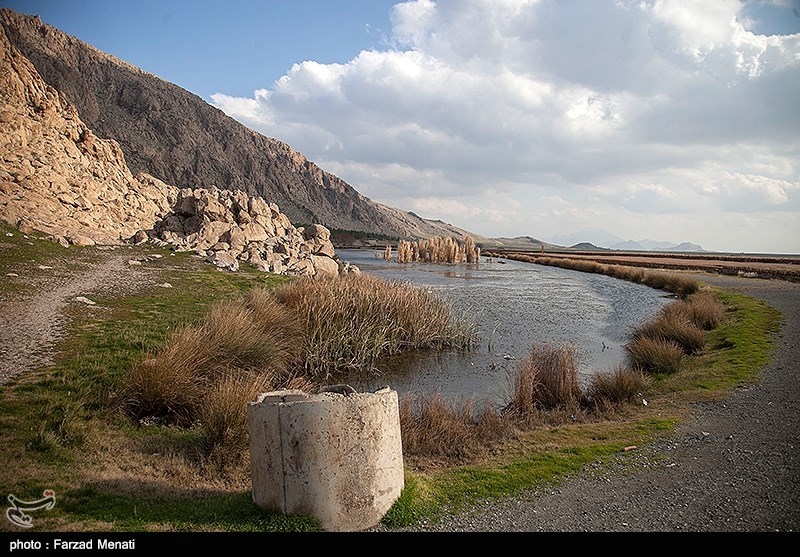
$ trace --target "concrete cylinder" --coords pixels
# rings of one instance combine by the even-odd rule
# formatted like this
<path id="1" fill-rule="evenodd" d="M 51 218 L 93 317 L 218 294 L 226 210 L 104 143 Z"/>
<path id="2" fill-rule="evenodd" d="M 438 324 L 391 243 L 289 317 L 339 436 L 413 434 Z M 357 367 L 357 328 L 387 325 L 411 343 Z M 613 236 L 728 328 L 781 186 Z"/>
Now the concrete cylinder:
<path id="1" fill-rule="evenodd" d="M 404 473 L 397 392 L 387 387 L 373 393 L 337 392 L 323 392 L 312 395 L 294 389 L 263 393 L 248 406 L 253 501 L 260 508 L 279 511 L 287 515 L 296 514 L 315 517 L 326 531 L 358 531 L 376 525 L 398 498 L 404 486 Z"/>

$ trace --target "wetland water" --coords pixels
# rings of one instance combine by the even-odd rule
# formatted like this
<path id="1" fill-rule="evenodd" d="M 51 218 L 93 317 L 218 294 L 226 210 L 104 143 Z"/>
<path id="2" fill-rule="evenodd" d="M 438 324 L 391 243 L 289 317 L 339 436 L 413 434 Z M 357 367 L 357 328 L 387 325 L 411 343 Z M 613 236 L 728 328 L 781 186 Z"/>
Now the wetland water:
<path id="1" fill-rule="evenodd" d="M 485 401 L 500 407 L 507 402 L 517 362 L 525 357 L 534 343 L 556 347 L 571 343 L 576 349 L 581 382 L 585 382 L 594 372 L 610 370 L 625 359 L 624 346 L 632 329 L 653 315 L 674 298 L 668 293 L 606 276 L 515 261 L 482 257 L 478 264 L 399 263 L 376 258 L 374 249 L 357 250 L 336 250 L 339 258 L 359 267 L 362 272 L 395 281 L 403 281 L 429 290 L 451 302 L 455 316 L 462 316 L 477 325 L 479 344 L 469 351 L 417 352 L 388 359 L 379 365 L 380 374 L 368 376 L 350 375 L 342 379 L 359 391 L 372 391 L 387 386 L 397 391 L 400 397 L 439 394 L 450 401 L 463 401 L 472 397 L 477 407 Z"/>

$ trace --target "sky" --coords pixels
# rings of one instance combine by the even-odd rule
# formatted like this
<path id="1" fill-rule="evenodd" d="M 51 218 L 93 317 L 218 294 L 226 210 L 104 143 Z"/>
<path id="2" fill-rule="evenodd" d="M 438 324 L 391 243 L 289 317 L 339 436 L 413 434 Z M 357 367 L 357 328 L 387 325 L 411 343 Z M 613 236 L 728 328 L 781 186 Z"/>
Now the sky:
<path id="1" fill-rule="evenodd" d="M 696 243 L 708 251 L 800 254 L 800 0 L 283 0 L 0 0 L 0 5 L 40 17 L 46 23 L 194 93 L 252 129 L 282 141 L 374 201 L 449 223 L 485 237 L 580 238 L 586 242 L 610 234 L 622 239 Z"/>

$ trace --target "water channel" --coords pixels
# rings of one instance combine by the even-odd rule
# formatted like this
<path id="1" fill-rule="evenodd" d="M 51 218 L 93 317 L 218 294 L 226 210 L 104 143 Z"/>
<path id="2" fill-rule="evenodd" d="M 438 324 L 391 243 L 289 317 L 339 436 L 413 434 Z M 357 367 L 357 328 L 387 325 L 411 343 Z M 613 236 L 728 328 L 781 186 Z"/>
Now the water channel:
<path id="1" fill-rule="evenodd" d="M 641 285 L 606 276 L 503 259 L 492 259 L 482 256 L 477 264 L 400 263 L 376 257 L 376 251 L 371 249 L 337 249 L 339 258 L 357 266 L 364 273 L 425 288 L 450 301 L 454 315 L 464 317 L 477 325 L 479 344 L 469 351 L 416 352 L 391 358 L 381 363 L 379 375 L 349 375 L 342 380 L 360 391 L 373 391 L 386 386 L 396 390 L 400 397 L 438 394 L 451 401 L 473 400 L 476 406 L 486 402 L 500 407 L 508 401 L 517 363 L 526 356 L 534 343 L 557 347 L 569 344 L 576 349 L 580 381 L 585 384 L 594 372 L 610 370 L 625 360 L 625 345 L 633 328 L 655 314 L 662 307 L 674 299 L 670 294 Z"/>

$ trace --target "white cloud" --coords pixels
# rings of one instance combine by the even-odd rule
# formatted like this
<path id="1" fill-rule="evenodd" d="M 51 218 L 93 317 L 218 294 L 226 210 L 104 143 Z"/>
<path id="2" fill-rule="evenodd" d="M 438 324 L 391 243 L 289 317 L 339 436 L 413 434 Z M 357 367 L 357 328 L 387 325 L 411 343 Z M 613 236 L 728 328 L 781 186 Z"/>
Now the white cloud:
<path id="1" fill-rule="evenodd" d="M 706 214 L 716 224 L 694 228 L 696 236 L 673 240 L 716 244 L 709 249 L 735 249 L 721 226 L 758 226 L 745 235 L 753 245 L 775 245 L 774 250 L 800 252 L 800 230 L 783 231 L 763 224 L 770 211 L 781 211 L 777 221 L 797 226 L 800 165 L 800 35 L 757 35 L 738 0 L 573 1 L 419 0 L 394 5 L 391 48 L 365 51 L 342 64 L 296 63 L 281 79 L 245 99 L 216 93 L 212 101 L 225 112 L 266 135 L 280 138 L 372 199 L 431 218 L 439 218 L 486 236 L 559 234 L 586 227 L 603 227 L 631 237 L 656 237 L 647 227 L 660 226 L 666 240 Z"/>

